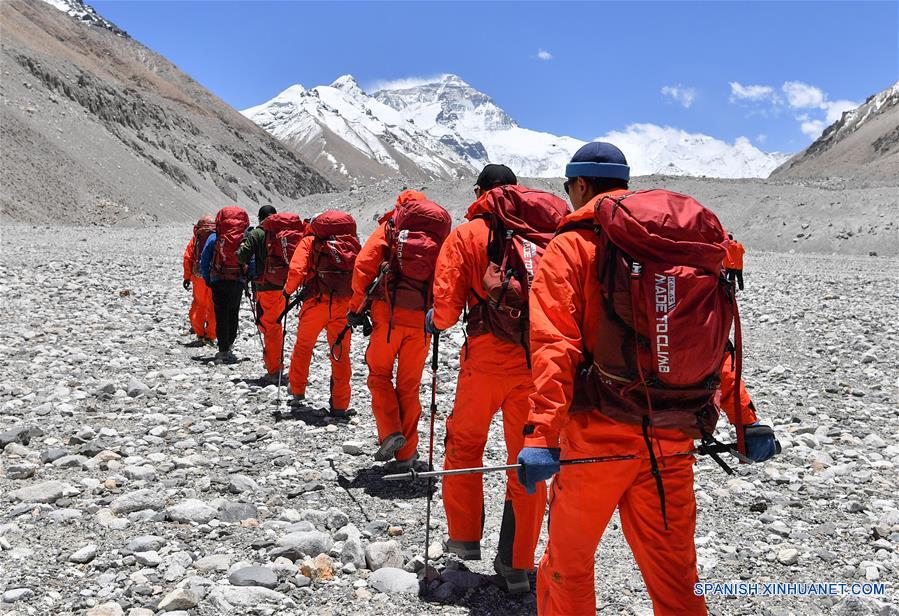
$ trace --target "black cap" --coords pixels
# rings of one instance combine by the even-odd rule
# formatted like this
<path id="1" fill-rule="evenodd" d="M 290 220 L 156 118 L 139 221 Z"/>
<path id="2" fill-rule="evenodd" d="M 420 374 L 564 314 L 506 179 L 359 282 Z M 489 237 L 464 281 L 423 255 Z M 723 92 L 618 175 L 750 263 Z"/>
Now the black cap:
<path id="1" fill-rule="evenodd" d="M 257 217 L 260 222 L 266 218 L 270 215 L 277 213 L 277 210 L 271 205 L 264 205 L 259 209 Z"/>
<path id="2" fill-rule="evenodd" d="M 501 185 L 517 185 L 517 178 L 510 168 L 501 164 L 488 164 L 483 169 L 477 178 L 476 185 L 485 191 Z"/>

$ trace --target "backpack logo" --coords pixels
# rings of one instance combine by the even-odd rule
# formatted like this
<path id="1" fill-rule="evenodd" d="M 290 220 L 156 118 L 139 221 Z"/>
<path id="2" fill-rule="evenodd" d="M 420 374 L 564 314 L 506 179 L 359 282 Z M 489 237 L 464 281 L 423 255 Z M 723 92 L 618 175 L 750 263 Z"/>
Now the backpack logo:
<path id="1" fill-rule="evenodd" d="M 655 337 L 656 355 L 658 363 L 658 372 L 667 373 L 671 372 L 669 349 L 669 327 L 668 314 L 675 308 L 675 298 L 676 280 L 674 276 L 666 276 L 656 272 L 655 277 L 655 304 L 656 312 Z"/>
<path id="2" fill-rule="evenodd" d="M 539 258 L 537 245 L 534 243 L 525 239 L 522 239 L 522 260 L 525 270 L 527 278 L 528 289 L 530 289 L 534 278 L 536 266 L 535 260 Z"/>
<path id="3" fill-rule="evenodd" d="M 336 240 L 331 239 L 326 241 L 329 251 L 335 263 L 339 264 L 343 262 L 341 257 L 337 248 L 337 244 Z"/>

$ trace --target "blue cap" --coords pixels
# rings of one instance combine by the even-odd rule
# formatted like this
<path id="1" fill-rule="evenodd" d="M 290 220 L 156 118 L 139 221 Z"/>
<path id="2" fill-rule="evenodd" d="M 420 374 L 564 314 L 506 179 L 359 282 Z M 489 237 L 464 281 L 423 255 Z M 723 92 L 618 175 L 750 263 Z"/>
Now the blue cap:
<path id="1" fill-rule="evenodd" d="M 603 142 L 590 142 L 581 147 L 574 155 L 566 168 L 565 177 L 579 177 L 611 178 L 628 181 L 630 176 L 630 170 L 625 157 L 619 148 L 609 143 Z"/>

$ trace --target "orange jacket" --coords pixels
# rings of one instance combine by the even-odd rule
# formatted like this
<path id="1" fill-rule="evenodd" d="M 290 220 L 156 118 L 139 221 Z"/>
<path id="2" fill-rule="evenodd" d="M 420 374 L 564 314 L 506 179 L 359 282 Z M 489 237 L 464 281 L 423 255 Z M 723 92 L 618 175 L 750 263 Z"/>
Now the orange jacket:
<path id="1" fill-rule="evenodd" d="M 583 360 L 583 350 L 593 353 L 601 294 L 595 259 L 597 237 L 593 231 L 584 229 L 562 233 L 550 242 L 538 268 L 529 299 L 531 327 L 530 332 L 532 370 L 535 388 L 529 420 L 535 431 L 525 440 L 525 447 L 558 447 L 561 443 L 567 450 L 588 455 L 623 455 L 642 452 L 646 449 L 640 425 L 617 422 L 595 410 L 569 414 L 568 409 L 572 396 L 575 370 Z M 665 454 L 678 453 L 692 449 L 692 441 L 677 430 L 654 429 Z M 731 361 L 723 361 L 721 405 L 733 423 L 732 411 L 733 373 L 728 374 Z M 598 197 L 561 221 L 561 225 L 592 219 Z M 749 405 L 749 398 L 741 382 L 742 421 L 745 425 L 757 420 Z M 611 191 L 608 195 L 623 194 L 627 191 Z"/>
<path id="2" fill-rule="evenodd" d="M 434 306 L 433 321 L 436 328 L 443 330 L 455 324 L 465 307 L 471 307 L 477 304 L 476 292 L 482 298 L 488 296 L 483 284 L 483 277 L 488 267 L 487 246 L 489 235 L 489 225 L 484 219 L 475 217 L 481 214 L 490 213 L 485 194 L 471 205 L 465 215 L 469 221 L 453 229 L 443 245 L 436 263 L 434 283 Z M 467 352 L 463 348 L 463 357 L 475 367 L 495 372 L 529 372 L 523 348 L 489 333 L 469 339 Z"/>
<path id="3" fill-rule="evenodd" d="M 352 283 L 353 295 L 349 304 L 349 311 L 358 312 L 364 308 L 365 300 L 365 294 L 377 275 L 388 254 L 389 249 L 385 230 L 387 215 L 381 218 L 381 223 L 368 238 L 356 258 L 353 274 Z M 393 324 L 398 326 L 419 327 L 424 327 L 424 311 L 398 307 L 394 307 L 393 312 Z M 371 311 L 373 317 L 390 313 L 381 309 Z M 382 298 L 373 301 L 386 303 Z"/>
<path id="4" fill-rule="evenodd" d="M 183 256 L 183 280 L 190 280 L 194 275 L 194 269 L 196 260 L 194 244 L 196 240 L 192 237 L 185 250 Z"/>
<path id="5" fill-rule="evenodd" d="M 745 253 L 745 249 L 743 245 L 735 240 L 730 240 L 728 244 L 724 264 L 725 268 L 741 270 L 743 269 L 743 257 Z"/>
<path id="6" fill-rule="evenodd" d="M 313 245 L 315 237 L 311 234 L 302 238 L 298 244 L 292 257 L 289 266 L 288 274 L 283 291 L 289 295 L 292 294 L 302 285 L 306 284 L 315 274 L 312 265 L 312 259 Z"/>

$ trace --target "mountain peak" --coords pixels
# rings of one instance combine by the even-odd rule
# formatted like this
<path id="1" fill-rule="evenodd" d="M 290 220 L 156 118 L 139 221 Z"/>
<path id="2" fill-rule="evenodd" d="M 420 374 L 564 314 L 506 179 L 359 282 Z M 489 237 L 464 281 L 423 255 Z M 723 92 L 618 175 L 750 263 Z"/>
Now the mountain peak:
<path id="1" fill-rule="evenodd" d="M 111 22 L 99 15 L 94 8 L 87 4 L 82 0 L 43 0 L 48 4 L 89 26 L 94 26 L 108 30 L 117 35 L 123 37 L 128 38 L 128 34 Z"/>
<path id="2" fill-rule="evenodd" d="M 357 96 L 365 94 L 354 77 L 348 73 L 340 77 L 333 82 L 330 87 L 337 89 L 349 94 Z"/>

